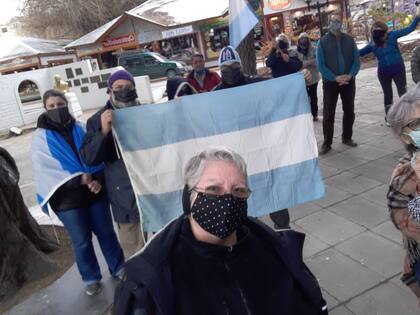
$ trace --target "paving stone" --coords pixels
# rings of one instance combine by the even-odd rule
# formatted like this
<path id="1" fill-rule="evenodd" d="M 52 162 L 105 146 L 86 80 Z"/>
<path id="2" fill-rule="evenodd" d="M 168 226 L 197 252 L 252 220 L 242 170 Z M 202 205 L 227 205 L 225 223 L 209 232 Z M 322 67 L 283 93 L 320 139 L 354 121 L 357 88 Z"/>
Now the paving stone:
<path id="1" fill-rule="evenodd" d="M 352 312 L 344 306 L 340 306 L 340 307 L 334 309 L 330 312 L 328 313 L 331 315 L 354 315 L 354 313 Z"/>
<path id="2" fill-rule="evenodd" d="M 323 242 L 300 227 L 293 223 L 291 223 L 291 228 L 294 230 L 305 234 L 305 238 L 303 251 L 303 255 L 304 259 L 306 259 L 330 247 L 331 246 Z"/>
<path id="3" fill-rule="evenodd" d="M 371 146 L 390 151 L 395 151 L 399 150 L 404 151 L 404 146 L 401 141 L 397 140 L 395 136 L 391 135 L 389 135 L 389 136 L 377 138 L 370 141 L 366 144 L 372 145 Z"/>
<path id="4" fill-rule="evenodd" d="M 353 148 L 352 150 L 346 151 L 346 155 L 357 158 L 360 158 L 368 160 L 375 160 L 379 158 L 383 157 L 389 154 L 389 150 L 380 149 L 370 145 L 366 144 L 362 144 L 357 147 Z"/>
<path id="5" fill-rule="evenodd" d="M 372 229 L 374 232 L 401 245 L 403 244 L 401 232 L 395 227 L 391 220 L 389 220 Z"/>
<path id="6" fill-rule="evenodd" d="M 357 236 L 338 245 L 335 248 L 341 252 L 360 262 L 360 263 L 388 278 L 394 276 L 400 272 L 401 268 L 401 262 L 405 252 L 402 246 L 388 240 L 371 232 L 367 231 Z"/>
<path id="7" fill-rule="evenodd" d="M 323 289 L 324 289 L 340 302 L 346 301 L 366 290 L 373 287 L 385 279 L 382 276 L 337 251 L 333 249 L 329 249 L 313 257 L 307 263 L 312 272 L 314 273 Z M 367 315 L 372 313 L 363 313 Z"/>
<path id="8" fill-rule="evenodd" d="M 364 163 L 370 162 L 366 159 L 364 159 L 360 157 L 355 158 L 346 154 L 347 150 L 346 152 L 337 154 L 332 156 L 326 156 L 323 160 L 322 158 L 322 163 L 332 167 L 334 167 L 338 169 L 345 170 L 351 169 L 359 165 L 366 164 Z"/>
<path id="9" fill-rule="evenodd" d="M 396 163 L 391 163 L 391 158 L 387 157 L 370 162 L 351 169 L 350 172 L 356 174 L 362 175 L 380 182 L 383 184 L 388 184 L 393 170 Z"/>
<path id="10" fill-rule="evenodd" d="M 417 300 L 412 293 L 411 296 L 408 292 L 391 283 L 387 282 L 373 289 L 368 291 L 356 298 L 350 301 L 346 306 L 356 314 L 369 314 L 392 315 L 410 315 L 419 314 L 418 298 Z"/>
<path id="11" fill-rule="evenodd" d="M 308 215 L 319 211 L 323 208 L 313 202 L 309 202 L 299 206 L 292 208 L 289 209 L 290 218 L 291 222 L 295 221 Z"/>
<path id="12" fill-rule="evenodd" d="M 320 167 L 322 171 L 323 178 L 327 178 L 331 176 L 333 176 L 341 172 L 342 171 L 338 169 L 324 164 L 321 161 L 320 166 Z"/>
<path id="13" fill-rule="evenodd" d="M 353 223 L 337 215 L 325 210 L 323 210 L 296 221 L 295 224 L 301 228 L 327 244 L 334 245 L 360 233 L 366 229 L 361 226 Z"/>
<path id="14" fill-rule="evenodd" d="M 336 188 L 341 190 L 347 192 L 354 194 L 358 194 L 381 185 L 381 183 L 375 180 L 359 175 L 349 172 L 344 172 L 337 175 L 325 179 L 325 183 Z"/>
<path id="15" fill-rule="evenodd" d="M 389 185 L 383 184 L 383 185 L 376 187 L 361 194 L 358 196 L 370 201 L 386 207 L 387 207 L 387 199 L 386 195 L 388 191 L 389 187 Z"/>
<path id="16" fill-rule="evenodd" d="M 313 204 L 314 203 L 324 208 L 325 208 L 334 204 L 340 202 L 353 196 L 352 194 L 343 191 L 335 188 L 329 185 L 325 185 L 326 191 L 326 193 L 324 197 L 318 200 L 313 201 Z"/>
<path id="17" fill-rule="evenodd" d="M 336 204 L 326 209 L 353 222 L 366 227 L 372 228 L 388 220 L 389 218 L 388 212 L 385 207 L 379 205 L 362 198 L 356 196 L 348 199 L 342 202 Z"/>
<path id="18" fill-rule="evenodd" d="M 327 292 L 325 290 L 321 289 L 323 298 L 324 298 L 327 303 L 328 309 L 330 310 L 337 306 L 339 302 L 337 299 L 336 299 L 331 295 Z"/>

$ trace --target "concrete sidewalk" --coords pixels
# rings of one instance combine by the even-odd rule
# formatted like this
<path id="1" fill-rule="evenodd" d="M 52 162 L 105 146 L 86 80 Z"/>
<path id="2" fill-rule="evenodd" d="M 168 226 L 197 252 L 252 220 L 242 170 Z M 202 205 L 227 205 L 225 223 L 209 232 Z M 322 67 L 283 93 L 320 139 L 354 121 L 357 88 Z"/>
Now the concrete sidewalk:
<path id="1" fill-rule="evenodd" d="M 307 233 L 304 254 L 306 262 L 319 280 L 332 315 L 365 314 L 396 315 L 420 314 L 418 302 L 412 293 L 399 282 L 404 252 L 400 234 L 393 226 L 389 219 L 386 204 L 386 196 L 389 178 L 395 164 L 404 152 L 403 146 L 384 124 L 383 95 L 376 74 L 376 68 L 361 70 L 357 78 L 356 115 L 354 138 L 360 145 L 356 148 L 349 148 L 341 144 L 341 103 L 337 108 L 335 137 L 332 151 L 320 159 L 327 190 L 327 194 L 323 199 L 290 209 L 292 228 Z M 36 309 L 33 303 L 39 303 L 45 294 L 60 290 L 56 295 L 59 301 L 48 301 L 66 314 L 94 314 L 93 309 L 83 309 L 89 301 L 94 304 L 99 303 L 105 308 L 112 297 L 113 281 L 106 276 L 104 295 L 87 301 L 82 292 L 82 284 L 77 283 L 78 275 L 74 266 L 60 281 L 64 286 L 55 284 L 11 310 L 8 314 L 41 314 L 27 311 Z M 27 204 L 34 204 L 32 175 L 29 154 L 30 134 L 21 137 L 1 141 L 0 145 L 6 148 L 16 158 L 18 166 L 22 174 L 21 185 Z M 67 299 L 69 294 L 80 301 L 65 312 L 65 307 L 69 307 L 69 303 L 60 304 Z M 319 144 L 322 144 L 322 121 L 314 123 Z M 322 108 L 322 92 L 320 83 L 319 94 Z M 413 85 L 408 68 L 408 77 L 409 85 Z M 265 216 L 264 221 L 271 225 L 271 221 Z M 52 308 L 43 308 L 46 312 Z"/>

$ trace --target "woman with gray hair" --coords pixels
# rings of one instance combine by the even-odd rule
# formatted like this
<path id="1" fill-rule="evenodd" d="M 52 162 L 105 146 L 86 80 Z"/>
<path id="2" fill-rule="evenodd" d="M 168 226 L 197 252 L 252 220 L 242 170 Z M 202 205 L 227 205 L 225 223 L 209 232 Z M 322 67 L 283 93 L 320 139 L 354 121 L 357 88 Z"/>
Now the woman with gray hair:
<path id="1" fill-rule="evenodd" d="M 196 155 L 189 160 L 184 170 L 183 215 L 170 223 L 151 240 L 141 252 L 126 263 L 126 276 L 117 288 L 114 306 L 114 314 L 183 315 L 257 314 L 266 315 L 289 314 L 327 314 L 327 307 L 322 295 L 317 281 L 302 260 L 302 250 L 304 235 L 293 231 L 276 232 L 259 221 L 247 216 L 247 200 L 251 193 L 247 178 L 246 163 L 240 155 L 227 148 L 211 148 Z"/>
<path id="2" fill-rule="evenodd" d="M 388 206 L 391 219 L 397 229 L 402 233 L 404 244 L 406 251 L 403 268 L 404 274 L 401 279 L 414 292 L 419 299 L 420 297 L 420 223 L 418 219 L 416 203 L 420 194 L 420 159 L 418 155 L 420 148 L 420 85 L 418 84 L 401 97 L 399 101 L 391 107 L 387 115 L 387 119 L 394 133 L 399 137 L 406 147 L 407 153 L 399 162 L 394 171 L 391 177 L 391 182 L 387 196 L 388 200 Z"/>

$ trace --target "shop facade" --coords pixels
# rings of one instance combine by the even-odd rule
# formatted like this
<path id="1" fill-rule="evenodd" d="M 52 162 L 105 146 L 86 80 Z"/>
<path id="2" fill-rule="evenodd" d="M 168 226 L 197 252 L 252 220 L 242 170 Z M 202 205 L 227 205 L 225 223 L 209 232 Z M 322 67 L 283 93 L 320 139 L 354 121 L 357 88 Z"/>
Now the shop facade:
<path id="1" fill-rule="evenodd" d="M 308 0 L 260 0 L 263 7 L 264 22 L 264 26 L 266 33 L 266 39 L 271 40 L 281 33 L 287 34 L 295 42 L 300 33 L 305 32 L 314 40 L 318 40 L 328 27 L 328 17 L 332 12 L 337 11 L 341 12 L 344 19 L 347 15 L 347 10 L 346 1 L 340 0 L 335 0 L 331 1 L 325 0 L 314 1 Z"/>
<path id="2" fill-rule="evenodd" d="M 128 50 L 143 49 L 159 53 L 168 59 L 189 63 L 193 54 L 202 53 L 207 61 L 217 60 L 221 49 L 229 44 L 229 19 L 228 14 L 229 0 L 215 0 L 204 3 L 194 0 L 180 0 L 164 1 L 149 0 L 138 7 L 125 13 L 121 16 L 106 24 L 66 46 L 67 49 L 75 49 L 80 59 L 91 58 L 97 58 L 101 68 L 116 66 L 118 55 Z M 260 22 L 255 28 L 255 41 L 261 41 L 263 36 L 263 26 Z M 189 7 L 189 11 L 175 11 L 173 7 Z"/>

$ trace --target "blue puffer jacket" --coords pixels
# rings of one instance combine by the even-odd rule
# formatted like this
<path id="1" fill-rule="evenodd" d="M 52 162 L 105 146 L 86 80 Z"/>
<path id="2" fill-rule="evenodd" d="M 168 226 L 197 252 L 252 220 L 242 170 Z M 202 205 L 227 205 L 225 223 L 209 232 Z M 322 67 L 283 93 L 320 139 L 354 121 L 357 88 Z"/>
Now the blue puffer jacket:
<path id="1" fill-rule="evenodd" d="M 402 37 L 409 34 L 415 30 L 417 26 L 420 21 L 420 17 L 416 16 L 412 23 L 407 27 L 402 29 L 389 32 L 384 46 L 380 47 L 373 42 L 371 42 L 363 48 L 359 50 L 360 56 L 364 56 L 370 53 L 374 53 L 378 61 L 378 74 L 394 74 L 404 70 L 404 62 L 399 49 L 398 44 L 398 38 Z"/>

